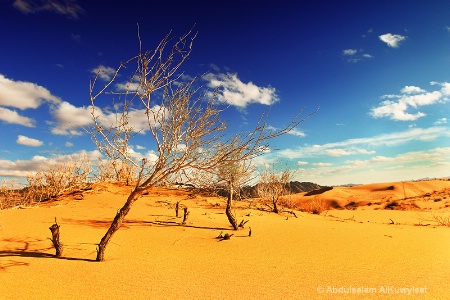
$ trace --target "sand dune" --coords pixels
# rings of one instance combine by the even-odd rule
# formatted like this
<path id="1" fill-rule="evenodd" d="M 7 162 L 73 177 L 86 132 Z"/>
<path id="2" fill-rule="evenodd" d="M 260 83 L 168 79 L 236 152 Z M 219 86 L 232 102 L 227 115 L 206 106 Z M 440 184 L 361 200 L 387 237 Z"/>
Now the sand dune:
<path id="1" fill-rule="evenodd" d="M 315 215 L 296 211 L 297 219 L 290 214 L 274 214 L 249 206 L 249 202 L 236 202 L 235 210 L 239 219 L 246 218 L 253 234 L 248 237 L 249 227 L 236 232 L 231 230 L 224 213 L 225 198 L 193 196 L 184 191 L 156 189 L 136 202 L 121 229 L 116 233 L 106 251 L 106 261 L 102 263 L 95 262 L 96 246 L 129 192 L 129 188 L 110 184 L 96 184 L 92 190 L 84 193 L 83 200 L 63 199 L 34 208 L 13 209 L 0 211 L 0 299 L 450 299 L 450 228 L 438 225 L 432 217 L 436 215 L 450 216 L 450 181 L 434 180 L 432 181 L 376 184 L 347 188 L 336 188 L 314 196 L 295 195 L 301 203 L 319 198 L 348 209 L 334 209 Z M 56 216 L 64 246 L 63 258 L 54 258 L 49 229 Z M 173 204 L 180 200 L 191 212 L 186 226 L 180 225 L 182 218 L 176 218 Z M 235 235 L 229 240 L 222 241 L 216 238 L 222 231 Z M 385 209 L 393 201 L 399 204 Z"/>
<path id="2" fill-rule="evenodd" d="M 373 209 L 384 209 L 389 203 L 391 209 L 407 210 L 436 209 L 448 207 L 450 199 L 444 199 L 450 192 L 450 180 L 431 180 L 430 181 L 402 182 L 370 184 L 351 187 L 335 187 L 331 190 L 315 195 L 306 197 L 307 193 L 300 195 L 301 201 L 308 202 L 313 198 L 322 199 L 330 203 L 335 208 L 366 206 L 374 206 Z"/>

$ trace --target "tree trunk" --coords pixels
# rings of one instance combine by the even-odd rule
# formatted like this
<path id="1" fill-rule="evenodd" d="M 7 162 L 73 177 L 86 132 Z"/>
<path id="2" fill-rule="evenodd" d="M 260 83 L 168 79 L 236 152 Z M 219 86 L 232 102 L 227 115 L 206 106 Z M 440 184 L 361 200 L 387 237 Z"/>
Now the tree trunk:
<path id="1" fill-rule="evenodd" d="M 279 212 L 279 210 L 277 204 L 277 200 L 273 199 L 273 212 L 278 214 Z"/>
<path id="2" fill-rule="evenodd" d="M 56 223 L 56 217 L 55 219 L 55 224 L 54 224 L 49 228 L 52 234 L 52 238 L 51 240 L 55 248 L 56 252 L 55 256 L 57 257 L 61 257 L 62 256 L 63 246 L 60 242 L 59 239 L 59 230 L 60 226 Z"/>
<path id="3" fill-rule="evenodd" d="M 175 210 L 176 216 L 178 219 L 179 213 L 179 207 L 180 201 L 177 201 L 176 203 Z"/>
<path id="4" fill-rule="evenodd" d="M 108 230 L 101 240 L 98 246 L 97 255 L 96 261 L 104 261 L 104 255 L 106 247 L 114 233 L 120 228 L 126 215 L 127 215 L 133 203 L 137 200 L 141 193 L 136 190 L 134 190 L 128 197 L 126 202 L 122 208 L 118 211 L 115 217 Z"/>
<path id="5" fill-rule="evenodd" d="M 188 208 L 186 207 L 184 207 L 184 214 L 183 218 L 182 225 L 185 225 L 186 224 L 189 213 Z"/>
<path id="6" fill-rule="evenodd" d="M 231 225 L 233 226 L 234 230 L 238 230 L 238 226 L 237 221 L 235 217 L 232 213 L 231 211 L 233 195 L 233 188 L 231 184 L 230 185 L 230 189 L 227 202 L 226 210 L 226 214 Z"/>

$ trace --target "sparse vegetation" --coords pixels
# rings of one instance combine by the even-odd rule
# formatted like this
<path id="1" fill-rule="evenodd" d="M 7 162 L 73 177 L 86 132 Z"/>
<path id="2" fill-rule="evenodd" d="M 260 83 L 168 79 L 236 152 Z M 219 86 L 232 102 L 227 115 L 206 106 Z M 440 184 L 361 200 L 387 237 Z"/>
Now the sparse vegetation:
<path id="1" fill-rule="evenodd" d="M 269 207 L 272 212 L 279 213 L 280 211 L 279 207 L 280 198 L 283 196 L 288 194 L 290 190 L 288 186 L 292 176 L 292 172 L 287 165 L 284 166 L 283 167 L 280 162 L 264 169 L 260 174 L 259 178 L 259 182 L 257 186 L 257 191 L 259 196 L 262 200 L 262 203 Z"/>
<path id="2" fill-rule="evenodd" d="M 303 211 L 314 214 L 321 214 L 321 213 L 330 209 L 330 206 L 328 202 L 321 198 L 315 197 L 303 207 L 300 209 Z"/>
<path id="3" fill-rule="evenodd" d="M 224 181 L 227 189 L 227 203 L 225 212 L 229 222 L 234 230 L 239 230 L 238 229 L 242 223 L 238 225 L 236 217 L 232 212 L 232 205 L 234 194 L 241 191 L 241 186 L 251 180 L 252 174 L 254 170 L 249 161 L 241 161 L 237 160 L 230 163 L 227 163 L 220 166 L 217 173 L 218 185 L 223 185 Z M 239 152 L 237 156 L 241 156 L 243 154 Z"/>
<path id="4" fill-rule="evenodd" d="M 436 214 L 432 214 L 432 219 L 440 226 L 445 226 L 450 227 L 450 215 Z"/>
<path id="5" fill-rule="evenodd" d="M 0 210 L 14 207 L 24 205 L 28 205 L 30 200 L 23 197 L 23 190 L 18 188 L 18 187 L 14 180 L 10 181 L 3 180 L 2 186 L 0 188 Z"/>
<path id="6" fill-rule="evenodd" d="M 0 209 L 4 209 L 19 206 L 26 206 L 33 205 L 52 199 L 56 199 L 63 194 L 86 189 L 90 184 L 91 164 L 86 154 L 79 159 L 73 159 L 63 162 L 47 165 L 36 172 L 28 174 L 27 179 L 28 184 L 23 188 L 18 188 L 14 181 L 9 182 L 3 181 L 0 193 Z"/>
<path id="7" fill-rule="evenodd" d="M 128 164 L 123 164 L 120 160 L 114 159 L 108 159 L 104 160 L 100 158 L 98 162 L 94 167 L 95 171 L 95 175 L 94 182 L 123 182 L 129 185 L 137 179 L 138 170 L 135 166 Z"/>
<path id="8" fill-rule="evenodd" d="M 90 185 L 89 181 L 89 177 L 91 173 L 91 162 L 85 154 L 80 160 L 70 160 L 52 165 L 48 165 L 34 173 L 28 175 L 27 179 L 28 185 L 23 196 L 31 203 L 37 203 L 58 197 L 64 193 L 85 189 Z"/>
<path id="9" fill-rule="evenodd" d="M 253 131 L 230 134 L 227 123 L 222 120 L 221 114 L 227 108 L 221 108 L 214 99 L 220 91 L 202 93 L 196 86 L 197 77 L 187 82 L 182 82 L 179 69 L 190 55 L 196 34 L 190 32 L 176 39 L 167 34 L 153 51 L 140 51 L 138 55 L 123 63 L 117 68 L 110 81 L 98 90 L 96 83 L 100 73 L 92 80 L 90 88 L 90 97 L 94 126 L 90 131 L 98 149 L 109 158 L 120 160 L 123 164 L 133 166 L 139 170 L 134 186 L 123 207 L 119 210 L 106 233 L 98 244 L 97 261 L 103 261 L 106 247 L 112 236 L 120 227 L 135 201 L 145 192 L 155 186 L 168 182 L 174 182 L 180 176 L 189 181 L 193 176 L 217 176 L 217 171 L 223 166 L 227 166 L 237 162 L 249 161 L 253 158 L 264 153 L 268 148 L 268 141 L 289 132 L 305 120 L 309 115 L 299 120 L 300 111 L 287 126 L 277 131 L 267 131 L 267 115 L 262 115 Z M 141 113 L 146 119 L 152 143 L 156 150 L 153 159 L 146 157 L 138 161 L 130 154 L 130 140 L 136 133 L 130 121 L 130 113 Z M 112 94 L 121 100 L 122 104 L 118 105 L 114 124 L 102 118 L 97 106 L 105 94 Z M 132 62 L 137 64 L 135 71 L 120 78 L 131 78 L 125 85 L 127 90 L 108 90 L 118 86 L 114 83 L 120 72 L 128 70 Z"/>

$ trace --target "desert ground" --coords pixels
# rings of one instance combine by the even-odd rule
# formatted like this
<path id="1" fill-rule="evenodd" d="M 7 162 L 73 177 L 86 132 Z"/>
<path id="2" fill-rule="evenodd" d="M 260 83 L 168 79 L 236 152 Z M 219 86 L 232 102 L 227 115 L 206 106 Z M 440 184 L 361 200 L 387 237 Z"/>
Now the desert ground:
<path id="1" fill-rule="evenodd" d="M 308 196 L 304 193 L 290 196 L 288 200 L 302 207 L 313 201 L 330 208 L 316 214 L 295 210 L 278 214 L 268 212 L 253 201 L 234 201 L 234 210 L 239 220 L 249 220 L 244 229 L 233 231 L 225 215 L 226 199 L 191 194 L 184 190 L 156 188 L 136 202 L 119 231 L 114 235 L 106 251 L 106 262 L 96 262 L 96 245 L 104 234 L 117 211 L 124 203 L 131 187 L 116 184 L 98 183 L 81 195 L 68 195 L 55 201 L 42 203 L 35 207 L 19 207 L 0 211 L 0 299 L 450 299 L 450 227 L 439 223 L 450 216 L 450 180 L 430 180 L 428 181 L 383 183 L 351 187 L 336 187 L 331 190 Z M 64 247 L 63 258 L 55 258 L 49 227 L 56 222 L 60 225 L 60 237 Z M 176 218 L 174 207 L 177 201 L 189 208 L 190 213 L 186 224 L 181 226 L 182 214 Z M 217 239 L 221 233 L 235 234 L 228 240 Z"/>

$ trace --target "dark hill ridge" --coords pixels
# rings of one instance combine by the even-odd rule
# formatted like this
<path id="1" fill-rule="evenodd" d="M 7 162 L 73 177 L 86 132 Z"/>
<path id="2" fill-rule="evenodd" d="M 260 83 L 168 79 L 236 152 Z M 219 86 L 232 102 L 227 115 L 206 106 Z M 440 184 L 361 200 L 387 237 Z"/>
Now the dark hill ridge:
<path id="1" fill-rule="evenodd" d="M 324 187 L 312 182 L 305 182 L 291 181 L 290 183 L 286 185 L 286 188 L 289 192 L 291 194 L 306 192 L 310 192 L 316 190 L 324 188 Z M 258 197 L 257 188 L 258 184 L 254 186 L 246 186 L 242 188 L 241 193 L 241 197 L 244 198 L 256 198 Z"/>

